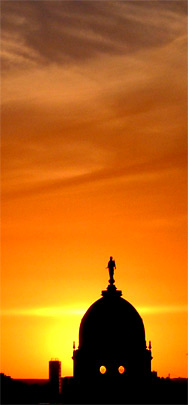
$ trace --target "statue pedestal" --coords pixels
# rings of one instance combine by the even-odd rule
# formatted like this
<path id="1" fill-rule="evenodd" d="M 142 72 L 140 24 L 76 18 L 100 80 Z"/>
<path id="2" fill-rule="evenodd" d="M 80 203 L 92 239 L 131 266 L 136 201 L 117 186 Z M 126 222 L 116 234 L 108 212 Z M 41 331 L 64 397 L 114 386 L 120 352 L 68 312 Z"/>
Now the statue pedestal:
<path id="1" fill-rule="evenodd" d="M 111 295 L 116 296 L 120 296 L 122 295 L 122 291 L 120 290 L 116 290 L 118 289 L 114 286 L 116 285 L 110 285 L 112 284 L 108 285 L 107 290 L 103 290 L 101 294 L 102 294 L 103 297 Z"/>

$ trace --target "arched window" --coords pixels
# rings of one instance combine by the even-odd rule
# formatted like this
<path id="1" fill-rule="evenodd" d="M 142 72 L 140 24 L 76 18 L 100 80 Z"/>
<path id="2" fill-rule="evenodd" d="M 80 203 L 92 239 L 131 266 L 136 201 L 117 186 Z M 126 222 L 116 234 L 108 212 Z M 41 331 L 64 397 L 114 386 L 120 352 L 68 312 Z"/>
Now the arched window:
<path id="1" fill-rule="evenodd" d="M 105 374 L 107 370 L 105 366 L 103 365 L 101 365 L 99 369 L 99 370 L 101 374 Z"/>
<path id="2" fill-rule="evenodd" d="M 120 365 L 122 366 L 119 366 L 118 370 L 120 374 L 122 374 L 126 371 L 125 370 L 124 366 Z"/>

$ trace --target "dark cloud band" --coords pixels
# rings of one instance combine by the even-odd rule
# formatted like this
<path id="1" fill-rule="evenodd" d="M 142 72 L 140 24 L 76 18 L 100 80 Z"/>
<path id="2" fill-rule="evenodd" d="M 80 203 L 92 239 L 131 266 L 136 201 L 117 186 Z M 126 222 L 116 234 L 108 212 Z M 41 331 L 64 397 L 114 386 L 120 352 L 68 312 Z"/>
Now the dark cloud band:
<path id="1" fill-rule="evenodd" d="M 141 49 L 159 46 L 173 40 L 186 17 L 186 2 L 172 1 L 157 2 L 153 1 L 135 1 L 131 2 L 111 1 L 60 1 L 13 1 L 9 2 L 5 1 L 2 4 L 2 36 L 4 40 L 3 45 L 3 67 L 8 68 L 16 66 L 24 67 L 36 64 L 48 64 L 55 63 L 59 64 L 78 63 L 101 54 L 121 54 L 134 52 Z"/>

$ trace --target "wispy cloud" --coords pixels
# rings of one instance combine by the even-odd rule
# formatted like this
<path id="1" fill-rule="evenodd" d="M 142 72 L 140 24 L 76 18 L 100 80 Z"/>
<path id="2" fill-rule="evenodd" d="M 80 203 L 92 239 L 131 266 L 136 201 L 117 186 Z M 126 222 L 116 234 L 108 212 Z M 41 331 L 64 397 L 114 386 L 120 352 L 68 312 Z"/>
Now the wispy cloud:
<path id="1" fill-rule="evenodd" d="M 148 174 L 151 175 L 158 175 L 166 171 L 173 170 L 178 167 L 179 168 L 184 168 L 186 160 L 185 154 L 181 154 L 177 159 L 177 155 L 166 156 L 166 159 L 152 161 L 148 162 L 144 162 L 139 164 L 134 164 L 127 166 L 117 168 L 109 169 L 104 169 L 88 173 L 56 180 L 46 181 L 41 182 L 33 184 L 26 186 L 22 189 L 18 189 L 6 191 L 2 194 L 2 199 L 25 197 L 30 196 L 34 194 L 42 194 L 60 190 L 65 189 L 63 188 L 79 186 L 85 184 L 90 184 L 101 181 L 116 179 L 123 177 L 128 181 L 139 181 L 146 180 Z"/>
<path id="2" fill-rule="evenodd" d="M 159 306 L 148 306 L 138 307 L 137 310 L 142 314 L 151 314 L 155 315 L 159 314 L 178 313 L 184 313 L 188 311 L 188 306 L 184 305 L 161 305 Z"/>
<path id="3" fill-rule="evenodd" d="M 80 309 L 79 305 L 76 307 L 48 307 L 28 308 L 22 309 L 24 308 L 5 309 L 1 311 L 1 316 L 20 316 L 49 317 L 74 316 L 78 316 L 82 317 L 86 311 L 88 305 L 86 305 L 81 308 Z M 140 306 L 136 308 L 140 314 L 153 314 L 153 315 L 173 313 L 183 313 L 188 311 L 188 307 L 185 305 L 161 305 L 157 306 Z"/>
<path id="4" fill-rule="evenodd" d="M 2 4 L 2 32 L 5 39 L 5 45 L 8 49 L 3 58 L 6 67 L 12 68 L 16 66 L 29 67 L 28 62 L 32 63 L 49 64 L 54 63 L 63 64 L 82 61 L 103 54 L 116 54 L 131 53 L 141 49 L 155 47 L 172 41 L 185 19 L 186 13 L 186 1 L 163 2 L 149 1 L 120 2 L 116 1 L 93 1 L 68 1 L 58 2 L 50 1 L 32 2 L 24 1 L 4 2 Z M 16 48 L 12 46 L 13 37 L 16 44 Z"/>
<path id="5" fill-rule="evenodd" d="M 2 161 L 3 184 L 6 183 L 5 194 L 9 197 L 56 191 L 71 186 L 122 177 L 135 180 L 140 169 L 140 179 L 144 173 L 155 172 L 156 161 L 160 162 L 161 170 L 171 170 L 173 164 L 181 170 L 183 161 L 185 168 L 186 122 L 186 93 L 185 89 L 186 61 L 186 26 L 185 17 L 186 1 L 162 2 L 151 1 L 117 2 L 112 1 L 78 2 L 63 1 L 21 2 L 2 2 L 2 32 L 4 39 L 3 51 L 7 67 L 3 81 L 2 103 L 2 146 L 3 150 Z M 153 161 L 154 169 L 150 168 Z"/>
<path id="6" fill-rule="evenodd" d="M 69 316 L 81 316 L 84 314 L 85 310 L 81 308 L 77 307 L 78 308 L 66 307 L 40 307 L 36 308 L 22 308 L 2 310 L 1 312 L 2 316 L 27 316 L 46 317 L 50 317 Z"/>

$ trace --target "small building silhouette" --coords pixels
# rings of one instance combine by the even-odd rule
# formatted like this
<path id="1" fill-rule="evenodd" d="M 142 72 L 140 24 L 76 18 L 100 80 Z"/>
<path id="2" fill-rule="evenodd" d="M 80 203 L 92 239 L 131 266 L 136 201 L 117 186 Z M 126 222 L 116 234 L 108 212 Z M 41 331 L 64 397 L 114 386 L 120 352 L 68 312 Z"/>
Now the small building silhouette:
<path id="1" fill-rule="evenodd" d="M 49 362 L 49 376 L 50 390 L 52 395 L 57 395 L 61 393 L 61 362 L 57 359 L 51 359 Z"/>

